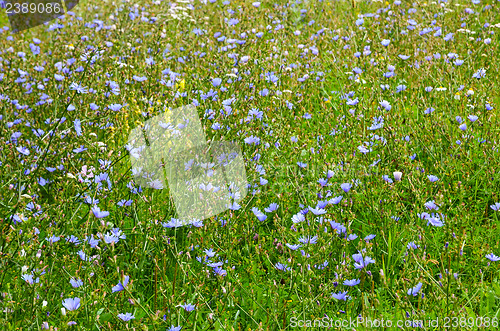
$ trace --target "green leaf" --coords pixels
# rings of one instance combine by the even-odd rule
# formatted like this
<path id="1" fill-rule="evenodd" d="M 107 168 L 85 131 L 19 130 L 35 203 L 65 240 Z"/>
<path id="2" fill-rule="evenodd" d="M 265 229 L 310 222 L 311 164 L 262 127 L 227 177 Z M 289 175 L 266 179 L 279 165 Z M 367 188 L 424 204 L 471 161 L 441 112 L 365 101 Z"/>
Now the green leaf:
<path id="1" fill-rule="evenodd" d="M 99 319 L 100 322 L 108 322 L 112 320 L 113 319 L 113 315 L 110 313 L 106 313 L 102 315 L 101 315 Z"/>

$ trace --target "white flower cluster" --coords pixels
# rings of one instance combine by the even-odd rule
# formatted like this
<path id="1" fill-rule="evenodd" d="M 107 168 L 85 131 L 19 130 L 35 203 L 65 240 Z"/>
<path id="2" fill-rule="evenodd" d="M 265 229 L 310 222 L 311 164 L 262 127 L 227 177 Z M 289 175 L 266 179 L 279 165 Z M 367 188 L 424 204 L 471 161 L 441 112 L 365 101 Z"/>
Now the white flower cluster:
<path id="1" fill-rule="evenodd" d="M 176 0 L 176 1 L 172 3 L 167 15 L 173 19 L 180 20 L 178 21 L 188 20 L 192 22 L 196 22 L 192 16 L 188 13 L 189 10 L 193 10 L 194 8 L 193 4 L 193 0 Z"/>

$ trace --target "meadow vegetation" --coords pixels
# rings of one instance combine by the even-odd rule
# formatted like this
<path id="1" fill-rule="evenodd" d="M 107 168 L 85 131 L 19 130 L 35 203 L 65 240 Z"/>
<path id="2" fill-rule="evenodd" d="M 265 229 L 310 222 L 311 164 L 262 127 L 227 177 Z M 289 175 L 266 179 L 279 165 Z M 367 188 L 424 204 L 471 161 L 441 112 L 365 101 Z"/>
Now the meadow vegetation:
<path id="1" fill-rule="evenodd" d="M 82 1 L 73 11 L 47 24 L 13 35 L 5 15 L 0 18 L 0 151 L 0 326 L 2 330 L 76 329 L 81 330 L 269 330 L 292 329 L 299 321 L 376 319 L 411 321 L 407 329 L 417 328 L 419 321 L 447 317 L 463 323 L 457 329 L 493 329 L 500 310 L 500 163 L 499 66 L 500 2 L 492 0 L 454 1 L 236 1 L 103 1 Z M 134 181 L 127 142 L 130 131 L 160 113 L 190 104 L 195 105 L 208 141 L 235 141 L 241 146 L 249 185 L 247 197 L 216 217 L 188 223 L 179 220 L 168 190 L 139 186 Z"/>

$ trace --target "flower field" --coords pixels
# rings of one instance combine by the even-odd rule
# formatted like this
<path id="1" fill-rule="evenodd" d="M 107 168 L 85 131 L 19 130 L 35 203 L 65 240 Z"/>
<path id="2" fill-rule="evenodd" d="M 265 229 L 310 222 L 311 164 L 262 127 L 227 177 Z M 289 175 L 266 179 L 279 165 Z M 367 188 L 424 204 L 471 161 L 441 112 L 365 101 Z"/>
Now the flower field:
<path id="1" fill-rule="evenodd" d="M 63 15 L 40 26 L 14 33 L 5 12 L 0 13 L 0 330 L 213 330 L 372 329 L 376 320 L 387 329 L 497 329 L 500 316 L 500 0 L 381 1 L 261 1 L 218 0 L 84 1 Z M 223 212 L 205 219 L 182 219 L 168 185 L 139 183 L 131 159 L 130 133 L 148 120 L 191 105 L 198 116 L 207 142 L 228 141 L 238 144 L 245 169 L 246 195 L 229 193 L 232 199 Z"/>

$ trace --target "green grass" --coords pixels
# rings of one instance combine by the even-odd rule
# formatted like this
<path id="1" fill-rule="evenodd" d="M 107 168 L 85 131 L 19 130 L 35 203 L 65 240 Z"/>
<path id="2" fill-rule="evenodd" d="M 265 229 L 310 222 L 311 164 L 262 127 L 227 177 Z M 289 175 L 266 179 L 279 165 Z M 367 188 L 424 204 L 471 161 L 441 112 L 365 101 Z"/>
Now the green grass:
<path id="1" fill-rule="evenodd" d="M 195 9 L 187 11 L 195 21 L 171 19 L 167 3 L 140 2 L 136 20 L 130 20 L 131 2 L 84 2 L 75 8 L 75 15 L 57 21 L 65 27 L 47 32 L 51 23 L 11 36 L 6 32 L 0 35 L 0 105 L 2 112 L 0 131 L 0 328 L 7 330 L 37 330 L 47 325 L 61 329 L 164 330 L 176 325 L 185 330 L 289 330 L 300 320 L 317 321 L 380 319 L 404 322 L 423 320 L 426 329 L 477 329 L 482 317 L 484 329 L 497 329 L 500 294 L 498 262 L 487 260 L 486 254 L 500 255 L 499 212 L 489 207 L 500 201 L 499 50 L 499 2 L 483 0 L 480 4 L 457 0 L 442 7 L 432 3 L 355 2 L 321 1 L 263 3 L 256 9 L 250 1 L 194 3 Z M 202 222 L 204 226 L 162 227 L 177 215 L 168 191 L 144 187 L 134 194 L 129 153 L 125 148 L 130 130 L 165 110 L 193 103 L 193 99 L 208 140 L 236 141 L 242 149 L 250 188 L 239 210 L 230 210 Z M 341 203 L 328 205 L 322 219 L 309 211 L 304 222 L 293 224 L 292 217 L 308 207 L 341 195 Z M 445 225 L 433 226 L 417 215 L 429 211 L 423 204 L 434 199 Z M 215 275 L 213 268 L 198 261 L 210 247 L 217 255 L 210 260 L 223 263 L 224 275 Z M 376 261 L 361 270 L 355 269 L 353 255 L 360 251 Z M 62 300 L 75 297 L 82 299 L 79 309 L 61 314 Z M 109 211 L 109 216 L 96 219 L 84 196 L 98 199 L 100 211 Z M 102 238 L 118 227 L 126 237 L 111 245 Z M 263 211 L 273 202 L 280 206 L 260 222 L 251 209 Z M 317 236 L 317 242 L 292 250 L 288 246 L 307 236 Z M 441 26 L 442 36 L 418 33 L 428 26 Z M 231 115 L 221 114 L 223 100 L 234 98 Z M 111 292 L 126 274 L 130 281 L 123 291 Z M 95 93 L 79 93 L 69 88 L 73 81 Z M 262 119 L 247 120 L 250 109 L 262 110 Z M 337 300 L 330 295 L 347 290 L 351 300 Z M 29 49 L 34 37 L 40 39 L 40 55 Z M 417 9 L 410 16 L 419 24 L 409 32 L 408 9 Z M 383 117 L 383 127 L 372 131 L 373 117 Z M 102 240 L 94 249 L 84 239 L 91 235 Z M 119 95 L 112 92 L 106 81 L 115 81 L 120 87 Z M 83 165 L 94 169 L 87 183 L 82 172 Z M 355 24 L 359 14 L 379 14 L 365 18 L 361 27 Z M 125 323 L 117 314 L 131 312 L 135 318 Z M 406 293 L 420 282 L 423 286 L 415 297 Z M 337 234 L 328 221 L 343 225 L 345 232 Z M 390 64 L 395 66 L 395 77 L 384 78 Z M 472 77 L 482 67 L 487 73 L 481 80 Z M 260 144 L 246 144 L 244 138 L 259 137 Z M 74 289 L 69 279 L 82 279 L 83 285 Z M 178 305 L 187 303 L 197 306 L 190 313 Z M 140 21 L 141 15 L 158 18 L 155 23 Z M 318 184 L 332 170 L 328 187 Z M 463 64 L 456 65 L 448 53 L 456 53 Z M 359 278 L 360 284 L 350 287 L 342 282 Z M 82 134 L 78 135 L 73 121 L 81 120 Z M 219 98 L 201 97 L 212 88 Z M 38 104 L 44 92 L 53 102 Z M 286 264 L 292 271 L 277 270 L 276 263 Z M 341 183 L 352 183 L 350 192 L 342 191 Z M 459 130 L 458 115 L 467 126 L 466 131 Z M 475 34 L 460 32 L 462 22 Z M 73 235 L 83 243 L 76 245 L 67 241 Z M 367 45 L 372 53 L 355 57 L 354 52 L 363 53 Z M 223 79 L 219 88 L 211 84 L 215 77 Z M 380 105 L 383 99 L 391 104 L 389 112 Z M 117 206 L 122 199 L 133 201 L 129 206 Z M 167 69 L 179 74 L 175 78 L 161 72 Z M 98 184 L 94 177 L 106 172 L 106 177 Z M 394 171 L 402 172 L 401 181 L 394 181 Z M 93 260 L 87 262 L 78 255 L 79 250 Z M 134 75 L 148 77 L 144 82 L 134 81 Z M 117 112 L 108 108 L 111 104 L 123 105 Z M 436 175 L 440 180 L 432 184 L 427 175 Z M 234 27 L 225 21 L 233 18 L 240 20 Z M 203 36 L 192 33 L 194 28 L 204 30 Z M 64 81 L 55 81 L 54 74 L 64 75 Z M 362 145 L 372 150 L 364 154 L 358 148 Z M 404 92 L 396 93 L 398 85 L 406 85 Z M 29 155 L 21 154 L 20 147 L 29 148 Z M 391 39 L 387 47 L 381 46 L 382 39 Z M 411 241 L 420 247 L 414 250 L 407 246 Z M 270 91 L 266 97 L 259 94 L 265 87 Z M 247 40 L 242 45 L 227 39 Z M 236 53 L 240 63 L 227 56 Z M 44 130 L 39 138 L 32 129 Z M 216 32 L 227 38 L 218 42 Z M 265 79 L 273 73 L 279 80 Z M 452 32 L 452 41 L 442 38 Z M 428 324 L 439 317 L 439 325 Z M 40 177 L 50 182 L 41 186 Z M 50 244 L 53 235 L 61 239 Z M 370 328 L 361 322 L 359 330 Z M 356 106 L 346 103 L 357 98 Z M 35 282 L 22 279 L 32 275 Z M 475 14 L 463 11 L 470 6 Z M 404 61 L 399 54 L 412 56 Z M 75 152 L 83 144 L 87 150 Z M 478 116 L 473 123 L 467 116 Z"/>

